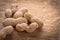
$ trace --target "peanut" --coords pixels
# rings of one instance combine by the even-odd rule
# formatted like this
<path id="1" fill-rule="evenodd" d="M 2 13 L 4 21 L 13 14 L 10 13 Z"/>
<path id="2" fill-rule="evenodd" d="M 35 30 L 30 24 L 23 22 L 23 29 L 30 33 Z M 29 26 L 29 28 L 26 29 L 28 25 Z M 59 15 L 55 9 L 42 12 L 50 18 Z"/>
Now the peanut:
<path id="1" fill-rule="evenodd" d="M 13 27 L 11 26 L 6 26 L 8 27 L 4 27 L 4 28 L 0 30 L 0 39 L 4 39 L 6 36 L 7 35 L 11 34 L 13 31 Z"/>
<path id="2" fill-rule="evenodd" d="M 26 32 L 30 33 L 35 31 L 38 27 L 38 24 L 35 22 L 30 24 L 28 29 L 26 29 Z"/>
<path id="3" fill-rule="evenodd" d="M 6 27 L 1 30 L 4 30 L 8 36 L 10 34 L 13 32 L 14 28 L 11 26 L 6 26 Z"/>
<path id="4" fill-rule="evenodd" d="M 20 24 L 23 23 L 27 23 L 27 22 L 26 18 L 21 17 L 16 19 L 12 18 L 8 18 L 6 19 L 2 22 L 4 26 L 9 26 L 10 25 L 15 26 L 20 23 Z"/>
<path id="5" fill-rule="evenodd" d="M 40 29 L 43 25 L 43 21 L 42 23 L 39 18 L 31 15 L 31 14 L 27 12 L 27 13 L 24 14 L 24 16 L 28 21 L 32 23 L 32 22 L 36 22 L 39 26 Z"/>
<path id="6" fill-rule="evenodd" d="M 27 24 L 25 23 L 20 23 L 22 24 L 17 24 L 16 26 L 16 30 L 19 31 L 23 31 L 29 28 Z"/>
<path id="7" fill-rule="evenodd" d="M 30 15 L 32 14 L 28 12 L 24 14 L 24 17 L 30 22 L 31 22 L 31 18 L 34 16 Z"/>
<path id="8" fill-rule="evenodd" d="M 43 25 L 43 21 L 42 23 L 39 18 L 35 17 L 34 16 L 31 20 L 31 22 L 36 22 L 39 26 L 40 29 Z"/>
<path id="9" fill-rule="evenodd" d="M 5 11 L 5 15 L 7 18 L 12 17 L 12 10 L 10 9 L 6 9 Z"/>
<path id="10" fill-rule="evenodd" d="M 21 26 L 21 24 L 17 24 L 16 26 L 16 30 L 19 31 L 24 31 L 24 30 Z"/>
<path id="11" fill-rule="evenodd" d="M 12 12 L 15 13 L 18 9 L 18 4 L 17 3 L 13 3 L 11 6 Z"/>
<path id="12" fill-rule="evenodd" d="M 26 8 L 22 9 L 23 8 L 19 9 L 14 15 L 13 18 L 16 18 L 23 17 L 24 13 L 26 13 L 28 10 Z"/>

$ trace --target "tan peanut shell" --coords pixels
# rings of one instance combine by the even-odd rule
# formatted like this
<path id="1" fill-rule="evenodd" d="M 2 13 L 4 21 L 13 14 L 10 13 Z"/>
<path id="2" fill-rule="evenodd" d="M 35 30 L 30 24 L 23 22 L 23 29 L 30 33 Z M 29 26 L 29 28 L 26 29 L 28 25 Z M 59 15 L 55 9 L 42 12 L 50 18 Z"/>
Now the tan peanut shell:
<path id="1" fill-rule="evenodd" d="M 16 30 L 19 31 L 24 31 L 24 29 L 20 26 L 22 25 L 18 24 L 16 26 Z"/>
<path id="2" fill-rule="evenodd" d="M 21 10 L 23 14 L 29 11 L 28 10 L 28 9 L 24 7 L 23 7 L 19 10 Z"/>
<path id="3" fill-rule="evenodd" d="M 15 29 L 11 26 L 7 26 L 2 29 L 3 30 L 6 32 L 6 36 L 7 35 L 11 34 L 14 30 Z"/>
<path id="4" fill-rule="evenodd" d="M 35 31 L 38 27 L 38 24 L 34 22 L 35 23 L 32 23 L 30 24 L 28 29 L 26 29 L 26 32 L 30 33 Z"/>
<path id="5" fill-rule="evenodd" d="M 31 22 L 31 18 L 34 16 L 30 15 L 32 14 L 28 12 L 24 14 L 24 16 L 27 20 Z"/>
<path id="6" fill-rule="evenodd" d="M 29 10 L 25 9 L 21 9 L 23 8 L 19 9 L 14 15 L 13 18 L 16 18 L 23 17 L 24 13 L 25 13 Z"/>
<path id="7" fill-rule="evenodd" d="M 12 5 L 11 3 L 11 9 L 13 13 L 14 14 L 18 9 L 18 4 L 17 3 L 13 3 Z"/>
<path id="8" fill-rule="evenodd" d="M 19 31 L 23 31 L 27 29 L 28 27 L 29 26 L 25 23 L 20 23 L 22 24 L 17 24 L 16 26 L 16 30 Z"/>
<path id="9" fill-rule="evenodd" d="M 7 38 L 5 37 L 13 32 L 13 27 L 11 26 L 6 26 L 8 27 L 4 27 L 4 28 L 0 30 L 0 39 L 2 39 Z"/>
<path id="10" fill-rule="evenodd" d="M 5 12 L 5 16 L 8 18 L 12 17 L 12 10 L 10 9 L 6 9 Z"/>
<path id="11" fill-rule="evenodd" d="M 35 17 L 34 16 L 31 20 L 31 22 L 36 22 L 38 25 L 40 29 L 43 25 L 43 24 L 40 20 L 39 18 Z"/>
<path id="12" fill-rule="evenodd" d="M 14 24 L 15 22 L 16 21 L 12 18 L 7 18 L 2 22 L 3 24 L 3 26 L 7 26 L 12 25 L 12 26 L 16 24 Z"/>
<path id="13" fill-rule="evenodd" d="M 10 25 L 15 26 L 20 23 L 20 24 L 23 23 L 27 23 L 27 22 L 26 18 L 21 17 L 16 19 L 12 18 L 8 18 L 3 21 L 3 25 L 5 26 L 9 26 Z"/>

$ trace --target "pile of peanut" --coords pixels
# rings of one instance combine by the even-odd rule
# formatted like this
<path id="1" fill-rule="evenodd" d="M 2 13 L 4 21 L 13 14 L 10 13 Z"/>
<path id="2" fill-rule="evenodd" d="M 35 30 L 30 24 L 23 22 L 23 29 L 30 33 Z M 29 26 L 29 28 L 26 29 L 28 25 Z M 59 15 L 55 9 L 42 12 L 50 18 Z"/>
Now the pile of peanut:
<path id="1" fill-rule="evenodd" d="M 4 27 L 0 32 L 0 36 L 3 38 L 5 38 L 5 36 L 12 33 L 14 29 L 15 29 L 15 30 L 20 32 L 21 31 L 25 31 L 29 33 L 34 32 L 37 28 L 41 28 L 43 24 L 39 19 L 38 17 L 31 15 L 33 14 L 29 12 L 27 8 L 23 8 L 23 7 L 18 9 L 18 5 L 14 4 L 11 6 L 12 7 L 5 10 L 5 14 L 6 18 L 2 23 Z"/>

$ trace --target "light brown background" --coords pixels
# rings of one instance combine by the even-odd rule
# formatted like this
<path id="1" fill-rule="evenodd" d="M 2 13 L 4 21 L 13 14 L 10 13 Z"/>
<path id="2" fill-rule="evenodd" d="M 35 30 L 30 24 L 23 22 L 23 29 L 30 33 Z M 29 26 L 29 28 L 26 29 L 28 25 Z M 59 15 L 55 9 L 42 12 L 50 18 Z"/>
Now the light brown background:
<path id="1" fill-rule="evenodd" d="M 44 24 L 42 29 L 40 30 L 41 29 L 37 29 L 35 32 L 31 33 L 22 32 L 18 32 L 15 30 L 11 35 L 7 35 L 6 39 L 4 40 L 60 40 L 60 1 L 58 0 L 0 0 L 0 12 L 5 10 L 5 9 L 10 7 L 10 4 L 15 3 L 16 3 L 20 6 L 18 7 L 24 7 L 28 8 L 28 9 L 31 13 L 33 15 L 39 17 L 41 21 L 43 21 Z M 3 27 L 2 24 L 1 24 L 4 19 L 4 14 L 2 14 L 4 13 L 0 14 L 0 29 L 4 28 Z"/>

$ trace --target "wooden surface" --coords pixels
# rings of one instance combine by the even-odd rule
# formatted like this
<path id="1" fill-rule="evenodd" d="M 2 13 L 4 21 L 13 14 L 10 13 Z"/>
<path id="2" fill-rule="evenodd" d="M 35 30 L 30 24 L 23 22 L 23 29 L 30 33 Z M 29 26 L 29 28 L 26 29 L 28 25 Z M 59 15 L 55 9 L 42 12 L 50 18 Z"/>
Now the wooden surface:
<path id="1" fill-rule="evenodd" d="M 4 11 L 5 9 L 10 7 L 10 4 L 17 3 L 21 9 L 21 7 L 24 7 L 28 8 L 28 9 L 31 13 L 33 15 L 39 17 L 42 22 L 43 20 L 44 25 L 43 25 L 42 29 L 38 29 L 32 33 L 21 32 L 17 32 L 15 29 L 14 31 L 11 35 L 7 35 L 6 39 L 4 40 L 60 40 L 60 33 L 59 35 L 60 29 L 60 23 L 59 25 L 60 21 L 60 8 L 59 10 L 60 6 L 59 3 L 60 5 L 59 1 L 55 0 L 51 1 L 53 0 L 12 0 L 14 1 L 10 0 L 0 0 L 0 11 Z M 1 18 L 0 23 L 0 29 L 4 28 L 3 27 L 2 24 L 1 24 L 4 19 L 4 18 L 2 15 L 3 19 L 0 17 Z M 3 15 L 4 15 L 4 14 L 3 13 Z"/>

